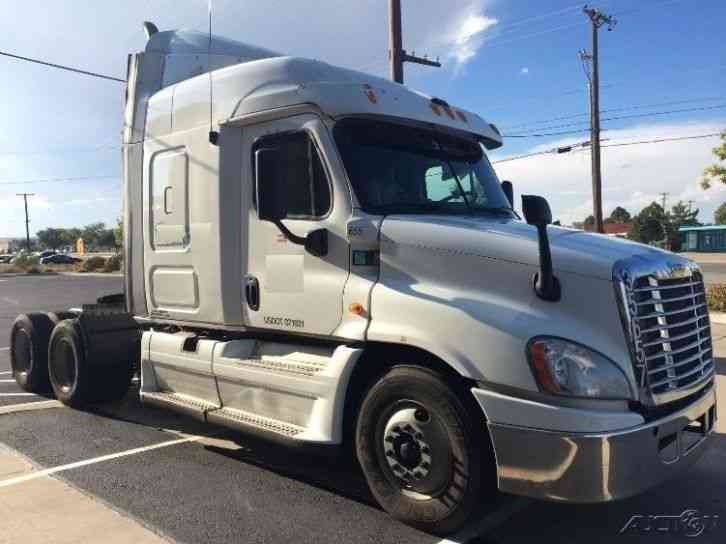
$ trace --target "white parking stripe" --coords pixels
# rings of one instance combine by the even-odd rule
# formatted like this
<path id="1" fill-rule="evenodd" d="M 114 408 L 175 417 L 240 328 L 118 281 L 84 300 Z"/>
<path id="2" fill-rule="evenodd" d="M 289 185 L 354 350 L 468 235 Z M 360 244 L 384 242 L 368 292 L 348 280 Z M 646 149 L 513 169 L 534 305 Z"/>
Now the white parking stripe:
<path id="1" fill-rule="evenodd" d="M 12 374 L 12 371 L 0 371 L 0 375 L 3 375 Z"/>
<path id="2" fill-rule="evenodd" d="M 49 400 L 45 401 L 31 402 L 26 403 L 9 405 L 10 406 L 0 406 L 0 415 L 29 411 L 41 410 L 50 408 L 63 407 L 63 405 L 60 401 L 54 400 Z"/>
<path id="3" fill-rule="evenodd" d="M 511 503 L 498 510 L 494 511 L 491 515 L 485 516 L 473 524 L 466 527 L 451 537 L 441 540 L 436 544 L 463 544 L 475 538 L 483 536 L 492 530 L 501 525 L 511 517 L 525 508 L 534 502 L 530 499 L 520 497 L 514 499 Z"/>
<path id="4" fill-rule="evenodd" d="M 10 349 L 10 347 L 0 347 L 0 351 L 5 351 Z"/>
<path id="5" fill-rule="evenodd" d="M 25 396 L 38 396 L 32 393 L 0 393 L 0 397 L 6 397 Z"/>
<path id="6" fill-rule="evenodd" d="M 159 443 L 149 446 L 141 447 L 77 462 L 37 471 L 21 476 L 0 481 L 0 488 L 6 487 L 58 473 L 90 465 L 113 460 L 158 449 L 198 441 L 208 436 L 189 436 L 184 438 Z"/>
<path id="7" fill-rule="evenodd" d="M 13 379 L 0 379 L 0 383 L 15 383 L 15 380 Z"/>

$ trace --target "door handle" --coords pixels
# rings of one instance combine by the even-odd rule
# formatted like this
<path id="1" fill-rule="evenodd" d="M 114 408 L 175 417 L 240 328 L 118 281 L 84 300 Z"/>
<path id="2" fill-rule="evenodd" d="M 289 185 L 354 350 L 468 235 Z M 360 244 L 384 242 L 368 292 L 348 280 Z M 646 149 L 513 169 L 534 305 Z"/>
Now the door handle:
<path id="1" fill-rule="evenodd" d="M 260 306 L 260 300 L 259 283 L 257 278 L 253 276 L 247 276 L 245 279 L 245 295 L 247 303 L 250 309 L 254 311 L 258 311 Z"/>

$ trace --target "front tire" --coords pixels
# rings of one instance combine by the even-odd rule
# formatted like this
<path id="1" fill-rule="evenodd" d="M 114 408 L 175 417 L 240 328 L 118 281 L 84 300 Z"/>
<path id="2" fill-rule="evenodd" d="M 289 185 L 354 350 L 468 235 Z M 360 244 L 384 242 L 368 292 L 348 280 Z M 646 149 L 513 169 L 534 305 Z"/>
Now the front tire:
<path id="1" fill-rule="evenodd" d="M 398 366 L 392 368 L 372 386 L 362 403 L 356 428 L 356 448 L 357 456 L 372 493 L 384 509 L 397 519 L 430 533 L 445 535 L 456 531 L 462 527 L 480 502 L 485 470 L 492 470 L 491 452 L 482 417 L 465 399 L 465 391 L 449 383 L 445 377 L 429 369 L 410 366 Z"/>

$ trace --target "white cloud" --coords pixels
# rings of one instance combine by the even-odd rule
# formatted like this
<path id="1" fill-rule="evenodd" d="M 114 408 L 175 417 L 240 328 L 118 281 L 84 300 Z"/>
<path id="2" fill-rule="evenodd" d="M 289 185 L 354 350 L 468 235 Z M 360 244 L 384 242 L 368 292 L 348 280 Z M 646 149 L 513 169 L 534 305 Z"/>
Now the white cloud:
<path id="1" fill-rule="evenodd" d="M 521 68 L 520 73 L 522 75 L 528 75 L 529 73 L 529 68 L 525 66 Z"/>
<path id="2" fill-rule="evenodd" d="M 455 61 L 454 73 L 458 73 L 466 63 L 472 60 L 484 43 L 486 31 L 498 23 L 498 19 L 485 15 L 481 5 L 477 5 L 469 9 L 469 13 L 464 13 L 453 25 L 450 37 L 451 49 L 447 55 Z"/>
<path id="3" fill-rule="evenodd" d="M 607 214 L 616 206 L 623 206 L 633 214 L 654 201 L 660 202 L 660 193 L 668 192 L 668 207 L 680 200 L 694 200 L 693 206 L 700 209 L 699 219 L 703 222 L 713 222 L 713 212 L 718 205 L 726 200 L 726 185 L 719 184 L 706 191 L 699 187 L 703 168 L 714 161 L 711 150 L 717 142 L 717 138 L 697 139 L 618 147 L 604 147 L 602 151 L 603 213 Z M 592 212 L 590 153 L 585 150 L 559 155 L 542 155 L 524 159 L 499 163 L 495 167 L 501 179 L 513 180 L 516 192 L 541 194 L 549 199 L 555 218 L 566 224 L 582 220 Z M 611 130 L 604 134 L 610 141 L 603 141 L 603 145 L 610 143 L 715 133 L 724 125 L 722 120 L 684 123 L 654 124 Z M 578 139 L 569 138 L 536 146 L 528 152 L 535 152 L 573 143 Z"/>

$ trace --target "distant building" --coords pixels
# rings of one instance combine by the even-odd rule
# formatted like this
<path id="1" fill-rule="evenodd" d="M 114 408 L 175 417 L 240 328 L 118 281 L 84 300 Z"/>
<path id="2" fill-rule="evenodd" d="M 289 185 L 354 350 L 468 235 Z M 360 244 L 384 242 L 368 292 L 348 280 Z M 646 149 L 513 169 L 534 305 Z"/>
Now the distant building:
<path id="1" fill-rule="evenodd" d="M 626 238 L 632 226 L 632 223 L 604 223 L 603 227 L 606 235 L 624 238 Z"/>
<path id="2" fill-rule="evenodd" d="M 9 253 L 11 248 L 13 239 L 9 238 L 0 238 L 0 254 L 2 254 Z"/>
<path id="3" fill-rule="evenodd" d="M 685 226 L 679 228 L 679 233 L 681 240 L 681 250 L 686 251 L 709 252 L 726 252 L 726 225 L 712 225 L 708 226 Z"/>
<path id="4" fill-rule="evenodd" d="M 627 236 L 632 226 L 632 223 L 604 223 L 603 228 L 606 235 L 624 238 Z M 590 232 L 594 232 L 594 225 L 586 225 L 582 222 L 573 222 L 573 228 L 584 230 Z"/>

